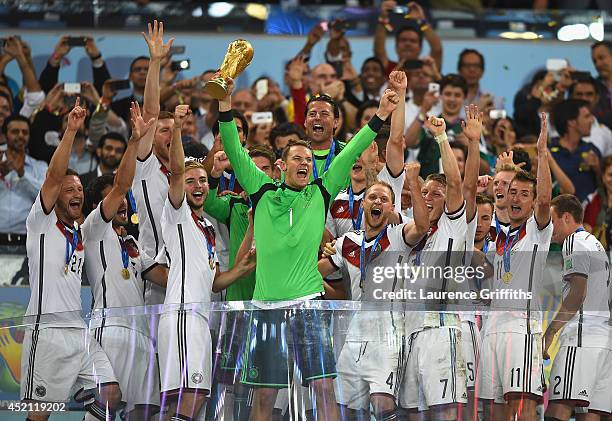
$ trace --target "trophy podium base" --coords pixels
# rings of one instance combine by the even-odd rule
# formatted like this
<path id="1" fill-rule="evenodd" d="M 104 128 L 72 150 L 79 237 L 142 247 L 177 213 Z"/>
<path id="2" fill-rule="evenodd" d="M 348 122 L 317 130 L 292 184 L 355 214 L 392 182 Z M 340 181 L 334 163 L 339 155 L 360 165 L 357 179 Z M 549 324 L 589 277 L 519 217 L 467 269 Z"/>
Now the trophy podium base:
<path id="1" fill-rule="evenodd" d="M 204 88 L 214 99 L 221 100 L 226 97 L 227 91 L 227 85 L 225 81 L 221 78 L 210 79 L 205 85 Z"/>

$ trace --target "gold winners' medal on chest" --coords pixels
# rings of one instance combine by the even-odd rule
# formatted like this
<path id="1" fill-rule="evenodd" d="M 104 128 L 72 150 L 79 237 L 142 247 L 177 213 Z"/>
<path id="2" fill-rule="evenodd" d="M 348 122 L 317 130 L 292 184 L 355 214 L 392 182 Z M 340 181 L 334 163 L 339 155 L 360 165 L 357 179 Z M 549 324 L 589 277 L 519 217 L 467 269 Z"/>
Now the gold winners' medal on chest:
<path id="1" fill-rule="evenodd" d="M 209 265 L 212 271 L 213 269 L 214 271 L 215 266 L 215 262 L 213 257 L 211 257 L 213 256 L 209 257 Z"/>
<path id="2" fill-rule="evenodd" d="M 68 264 L 64 265 L 64 273 L 67 274 L 68 274 L 68 265 L 66 265 Z"/>
<path id="3" fill-rule="evenodd" d="M 130 277 L 129 270 L 127 268 L 123 268 L 121 272 L 122 273 L 122 277 L 126 280 L 128 280 Z"/>
<path id="4" fill-rule="evenodd" d="M 502 275 L 502 279 L 504 283 L 509 283 L 511 281 L 513 276 L 511 272 L 506 272 Z"/>
<path id="5" fill-rule="evenodd" d="M 137 213 L 133 213 L 135 214 L 132 214 L 130 219 L 132 223 L 132 224 L 137 225 L 139 222 L 138 214 Z"/>

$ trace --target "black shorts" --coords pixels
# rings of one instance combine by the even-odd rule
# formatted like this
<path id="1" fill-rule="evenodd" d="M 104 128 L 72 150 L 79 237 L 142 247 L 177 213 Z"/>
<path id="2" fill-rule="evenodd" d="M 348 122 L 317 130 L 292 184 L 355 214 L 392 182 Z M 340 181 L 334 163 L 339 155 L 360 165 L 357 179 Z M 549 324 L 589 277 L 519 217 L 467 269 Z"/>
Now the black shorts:
<path id="1" fill-rule="evenodd" d="M 292 309 L 251 311 L 250 326 L 241 373 L 241 382 L 248 385 L 259 387 L 286 388 L 290 383 L 292 375 L 298 375 L 304 385 L 315 379 L 322 378 L 335 378 L 337 374 L 330 330 L 331 312 L 316 310 Z"/>

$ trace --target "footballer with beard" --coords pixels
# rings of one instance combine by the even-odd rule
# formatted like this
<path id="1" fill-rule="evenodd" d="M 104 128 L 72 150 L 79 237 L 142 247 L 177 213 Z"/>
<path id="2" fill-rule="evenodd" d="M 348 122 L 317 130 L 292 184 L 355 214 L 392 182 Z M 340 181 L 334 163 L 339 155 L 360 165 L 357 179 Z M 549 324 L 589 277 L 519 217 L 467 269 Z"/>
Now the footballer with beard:
<path id="1" fill-rule="evenodd" d="M 201 163 L 197 161 L 185 161 L 181 137 L 182 122 L 191 111 L 188 105 L 180 105 L 175 108 L 173 132 L 170 148 L 170 175 L 168 196 L 162 212 L 162 233 L 171 262 L 164 304 L 166 309 L 178 307 L 176 311 L 168 311 L 161 315 L 159 322 L 158 343 L 161 384 L 161 405 L 169 404 L 168 418 L 173 421 L 196 418 L 211 390 L 212 360 L 211 338 L 208 323 L 208 309 L 204 306 L 211 302 L 211 292 L 219 292 L 254 269 L 255 265 L 254 253 L 251 252 L 226 272 L 220 272 L 215 247 L 215 233 L 210 223 L 203 215 L 203 206 L 209 190 L 207 175 Z"/>

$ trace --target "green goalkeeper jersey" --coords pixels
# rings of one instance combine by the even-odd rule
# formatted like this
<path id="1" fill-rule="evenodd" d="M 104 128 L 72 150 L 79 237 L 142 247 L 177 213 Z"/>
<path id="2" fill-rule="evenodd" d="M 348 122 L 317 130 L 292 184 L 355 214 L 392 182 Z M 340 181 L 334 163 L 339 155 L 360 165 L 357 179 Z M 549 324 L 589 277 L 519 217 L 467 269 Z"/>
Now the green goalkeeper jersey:
<path id="1" fill-rule="evenodd" d="M 329 206 L 340 190 L 346 187 L 347 177 L 352 167 L 361 154 L 371 143 L 384 122 L 376 116 L 358 132 L 355 136 L 333 160 L 325 173 L 299 191 L 284 184 L 277 184 L 257 167 L 240 144 L 232 111 L 219 113 L 220 133 L 224 148 L 239 182 L 251 199 L 254 212 L 254 234 L 256 246 L 256 281 L 253 299 L 264 301 L 290 300 L 315 295 L 324 291 L 322 278 L 317 268 L 318 252 L 325 226 L 325 220 Z"/>
<path id="2" fill-rule="evenodd" d="M 248 214 L 249 206 L 247 201 L 240 196 L 230 194 L 222 196 L 217 196 L 219 180 L 211 177 L 209 178 L 210 190 L 204 205 L 204 211 L 209 215 L 228 227 L 229 235 L 229 267 L 232 268 L 235 263 L 235 258 L 245 236 L 248 228 Z M 225 290 L 227 301 L 247 301 L 252 300 L 255 283 L 255 271 L 237 280 Z"/>

